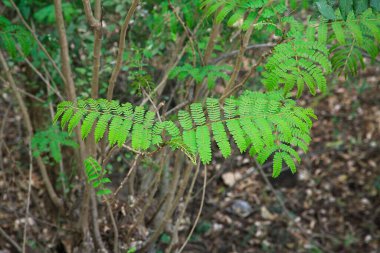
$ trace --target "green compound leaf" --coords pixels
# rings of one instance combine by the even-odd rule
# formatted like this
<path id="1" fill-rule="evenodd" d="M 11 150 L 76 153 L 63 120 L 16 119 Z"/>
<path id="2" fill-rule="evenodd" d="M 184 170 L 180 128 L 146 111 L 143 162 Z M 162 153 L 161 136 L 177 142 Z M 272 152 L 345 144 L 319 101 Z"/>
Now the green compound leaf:
<path id="1" fill-rule="evenodd" d="M 282 91 L 276 91 L 265 93 L 245 91 L 242 95 L 236 98 L 231 97 L 226 99 L 223 105 L 216 99 L 207 97 L 205 107 L 200 103 L 194 103 L 189 106 L 189 110 L 178 111 L 178 122 L 169 120 L 162 122 L 156 119 L 155 113 L 148 111 L 141 107 L 134 107 L 128 103 L 121 105 L 116 101 L 109 101 L 102 99 L 95 100 L 91 99 L 78 101 L 78 105 L 66 102 L 62 102 L 58 107 L 57 115 L 61 118 L 61 125 L 65 126 L 66 122 L 72 122 L 72 128 L 82 120 L 81 130 L 83 139 L 89 136 L 93 127 L 96 141 L 99 141 L 107 132 L 109 144 L 121 146 L 129 140 L 133 149 L 142 152 L 154 151 L 164 145 L 168 145 L 173 149 L 180 149 L 195 164 L 197 155 L 204 164 L 209 164 L 218 153 L 212 150 L 214 141 L 221 155 L 226 158 L 230 156 L 236 144 L 238 151 L 243 152 L 248 150 L 252 156 L 256 155 L 259 162 L 264 164 L 273 154 L 276 158 L 273 176 L 277 176 L 281 170 L 280 157 L 295 172 L 295 166 L 293 160 L 301 161 L 297 150 L 307 151 L 310 140 L 310 129 L 312 125 L 312 120 L 315 116 L 311 109 L 306 109 L 297 106 L 293 100 L 285 98 Z M 96 188 L 101 187 L 105 182 L 100 165 L 96 165 L 95 160 L 89 160 L 86 165 L 88 178 Z M 300 47 L 306 50 L 313 50 L 314 54 L 312 58 L 303 53 L 298 54 L 312 61 L 318 61 L 321 65 L 325 64 L 323 56 L 324 51 L 316 44 Z M 323 90 L 322 81 L 318 79 L 319 72 L 311 67 L 310 71 L 301 74 L 311 80 L 305 81 L 308 86 L 313 86 Z M 310 67 L 307 63 L 300 60 L 299 65 L 305 68 Z"/>

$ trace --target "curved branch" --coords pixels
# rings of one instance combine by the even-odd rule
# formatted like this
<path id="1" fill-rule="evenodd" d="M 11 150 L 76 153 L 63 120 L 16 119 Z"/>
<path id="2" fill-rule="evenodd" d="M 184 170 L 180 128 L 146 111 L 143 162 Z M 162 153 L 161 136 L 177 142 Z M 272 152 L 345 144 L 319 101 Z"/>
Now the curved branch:
<path id="1" fill-rule="evenodd" d="M 138 0 L 134 0 L 129 10 L 122 26 L 121 32 L 120 35 L 118 52 L 116 60 L 116 64 L 111 75 L 107 92 L 107 100 L 111 100 L 113 96 L 113 93 L 116 81 L 121 69 L 123 57 L 123 52 L 124 52 L 126 36 L 130 21 L 140 1 Z"/>

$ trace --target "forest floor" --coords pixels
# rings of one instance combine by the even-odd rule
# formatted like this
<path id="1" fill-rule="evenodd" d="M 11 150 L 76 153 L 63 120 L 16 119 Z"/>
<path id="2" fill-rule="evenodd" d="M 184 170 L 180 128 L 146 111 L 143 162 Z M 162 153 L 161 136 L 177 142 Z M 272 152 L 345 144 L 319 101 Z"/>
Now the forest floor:
<path id="1" fill-rule="evenodd" d="M 210 168 L 204 209 L 194 234 L 184 252 L 211 252 L 220 253 L 227 252 L 250 253 L 273 252 L 280 253 L 295 252 L 380 253 L 380 85 L 375 73 L 380 73 L 380 69 L 369 69 L 356 81 L 348 83 L 342 80 L 332 89 L 330 95 L 307 99 L 306 104 L 315 108 L 318 119 L 312 130 L 313 136 L 309 154 L 304 156 L 295 176 L 286 170 L 278 179 L 273 180 L 270 176 L 270 165 L 260 169 L 247 157 L 241 156 L 216 164 Z M 0 105 L 0 169 L 0 205 L 0 229 L 14 240 L 20 242 L 22 238 L 28 182 L 28 144 L 23 142 L 20 116 L 16 114 L 13 107 Z M 33 187 L 29 223 L 30 245 L 36 244 L 49 245 L 59 233 L 71 233 L 63 228 L 59 229 L 46 218 L 54 209 L 39 200 L 45 195 L 43 184 L 36 168 L 33 174 Z M 201 192 L 196 192 L 186 223 L 190 226 L 194 221 L 200 205 Z M 0 238 L 0 253 L 6 253 L 10 246 L 9 242 L 4 240 L 4 234 Z M 184 226 L 181 235 L 184 239 L 188 232 L 188 226 Z M 200 176 L 195 189 L 202 189 L 202 180 Z M 1 101 L 10 101 L 4 94 Z"/>

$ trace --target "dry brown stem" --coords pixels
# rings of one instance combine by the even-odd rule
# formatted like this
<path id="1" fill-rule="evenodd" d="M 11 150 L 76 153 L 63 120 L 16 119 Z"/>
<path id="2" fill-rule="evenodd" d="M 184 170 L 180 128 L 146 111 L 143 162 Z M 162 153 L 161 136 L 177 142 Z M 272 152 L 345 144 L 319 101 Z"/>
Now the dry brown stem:
<path id="1" fill-rule="evenodd" d="M 125 47 L 125 43 L 127 32 L 129 25 L 129 23 L 140 1 L 138 0 L 133 0 L 133 1 L 125 19 L 121 29 L 117 56 L 115 65 L 113 71 L 109 80 L 109 84 L 107 92 L 107 100 L 111 100 L 113 96 L 113 93 L 116 81 L 121 69 L 123 60 L 123 55 Z"/>

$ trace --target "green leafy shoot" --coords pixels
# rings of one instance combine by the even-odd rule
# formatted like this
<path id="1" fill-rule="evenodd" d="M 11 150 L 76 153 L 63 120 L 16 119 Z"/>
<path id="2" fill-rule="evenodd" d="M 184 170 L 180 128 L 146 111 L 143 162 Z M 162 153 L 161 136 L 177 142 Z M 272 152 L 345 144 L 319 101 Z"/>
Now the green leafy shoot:
<path id="1" fill-rule="evenodd" d="M 172 79 L 177 78 L 182 81 L 191 76 L 198 84 L 202 82 L 206 77 L 209 90 L 210 89 L 214 89 L 217 79 L 221 78 L 226 81 L 229 81 L 229 76 L 224 72 L 228 71 L 232 71 L 232 67 L 227 65 L 217 66 L 213 65 L 209 65 L 200 67 L 194 67 L 189 64 L 184 64 L 186 65 L 174 68 L 170 73 L 168 77 Z"/>
<path id="2" fill-rule="evenodd" d="M 108 195 L 112 193 L 111 189 L 106 188 L 104 184 L 109 183 L 112 181 L 110 179 L 106 177 L 107 173 L 107 171 L 101 167 L 101 166 L 94 158 L 90 156 L 84 162 L 85 170 L 87 178 L 88 183 L 91 183 L 94 188 L 95 190 L 96 188 L 96 194 L 100 196 L 103 195 Z"/>
<path id="3" fill-rule="evenodd" d="M 0 15 L 0 47 L 4 48 L 14 59 L 17 54 L 17 47 L 18 45 L 22 52 L 25 56 L 29 54 L 34 45 L 34 40 L 32 36 L 26 29 L 21 26 L 12 24 L 8 19 Z"/>
<path id="4" fill-rule="evenodd" d="M 72 140 L 68 133 L 64 131 L 60 131 L 59 127 L 53 126 L 46 130 L 37 132 L 33 137 L 31 143 L 33 152 L 33 156 L 37 157 L 44 153 L 49 153 L 56 163 L 62 161 L 61 146 L 65 146 L 74 148 L 78 147 L 78 144 Z"/>
<path id="5" fill-rule="evenodd" d="M 276 90 L 283 88 L 285 94 L 293 90 L 295 86 L 297 89 L 297 97 L 300 97 L 304 90 L 304 85 L 308 86 L 309 90 L 312 95 L 316 94 L 317 89 L 324 93 L 327 91 L 327 83 L 325 75 L 331 72 L 332 68 L 328 55 L 329 53 L 327 48 L 323 43 L 306 41 L 297 39 L 276 46 L 272 55 L 268 60 L 265 66 L 266 71 L 263 74 L 263 82 L 268 90 Z"/>

